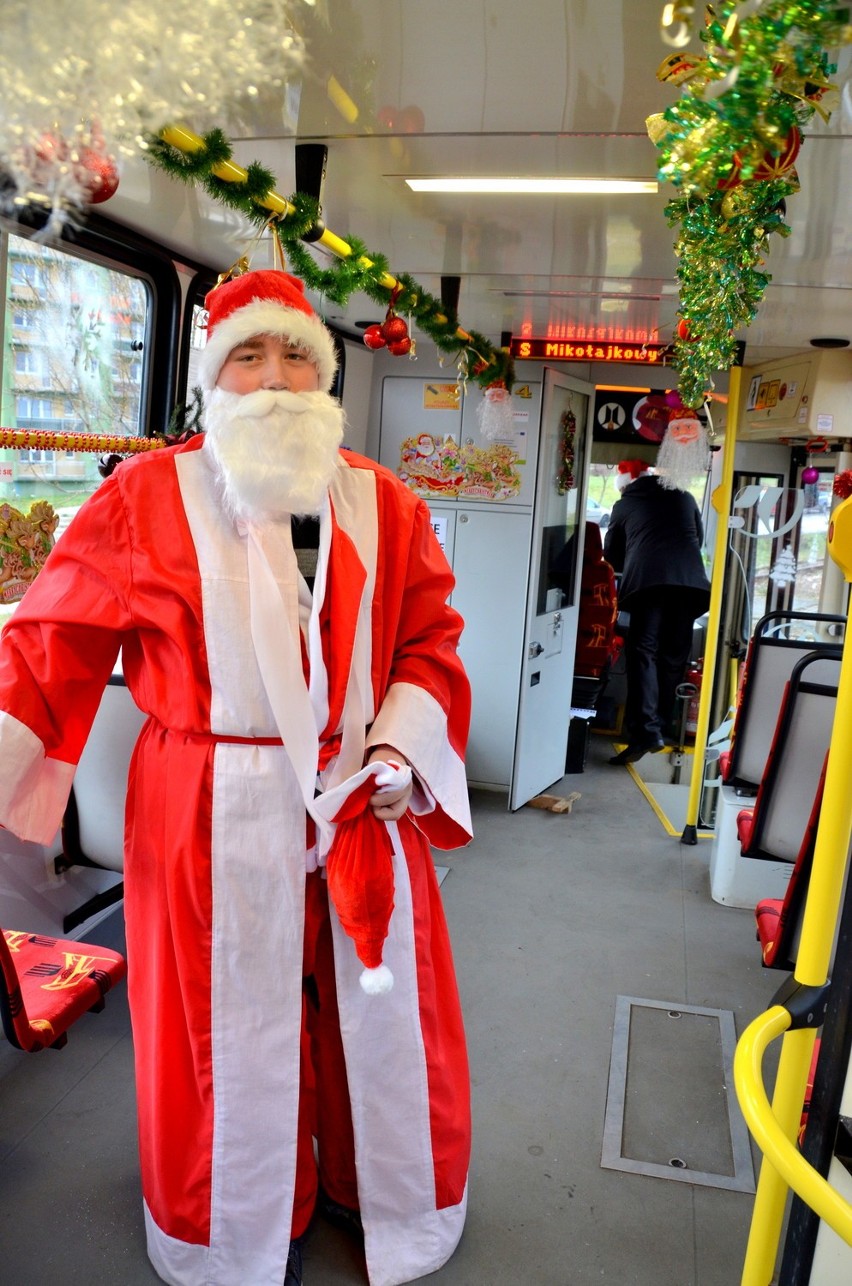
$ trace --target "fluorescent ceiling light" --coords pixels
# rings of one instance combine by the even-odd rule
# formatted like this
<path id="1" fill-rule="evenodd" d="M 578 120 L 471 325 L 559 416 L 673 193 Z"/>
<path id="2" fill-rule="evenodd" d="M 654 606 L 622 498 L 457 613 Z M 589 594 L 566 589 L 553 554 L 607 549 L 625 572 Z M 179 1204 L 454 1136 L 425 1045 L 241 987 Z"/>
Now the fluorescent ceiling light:
<path id="1" fill-rule="evenodd" d="M 413 191 L 426 192 L 504 194 L 515 193 L 538 194 L 583 193 L 655 193 L 659 190 L 657 180 L 546 177 L 538 178 L 504 177 L 411 177 L 404 180 Z"/>

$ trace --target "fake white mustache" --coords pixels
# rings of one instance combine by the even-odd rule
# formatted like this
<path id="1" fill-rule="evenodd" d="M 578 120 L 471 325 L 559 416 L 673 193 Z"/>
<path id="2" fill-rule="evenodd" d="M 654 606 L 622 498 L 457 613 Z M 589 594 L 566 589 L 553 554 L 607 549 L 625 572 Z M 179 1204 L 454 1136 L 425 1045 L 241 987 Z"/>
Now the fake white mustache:
<path id="1" fill-rule="evenodd" d="M 262 389 L 246 394 L 233 393 L 217 387 L 209 394 L 208 405 L 222 408 L 233 414 L 238 414 L 240 418 L 263 418 L 275 410 L 281 410 L 295 414 L 300 414 L 328 404 L 328 396 L 320 391 L 299 393 L 286 390 Z"/>

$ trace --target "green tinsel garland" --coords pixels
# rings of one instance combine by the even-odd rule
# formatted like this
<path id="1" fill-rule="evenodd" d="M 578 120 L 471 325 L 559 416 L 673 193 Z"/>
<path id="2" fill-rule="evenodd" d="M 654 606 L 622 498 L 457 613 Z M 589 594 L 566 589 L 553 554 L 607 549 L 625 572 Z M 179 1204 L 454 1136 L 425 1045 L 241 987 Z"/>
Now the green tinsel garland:
<path id="1" fill-rule="evenodd" d="M 754 181 L 753 174 L 766 156 L 779 156 L 793 127 L 801 128 L 818 110 L 827 117 L 823 96 L 831 91 L 827 78 L 833 71 L 823 47 L 852 41 L 849 7 L 815 0 L 766 0 L 759 9 L 740 19 L 737 0 L 726 0 L 714 7 L 700 37 L 708 51 L 705 58 L 691 58 L 694 68 L 682 87 L 680 100 L 668 108 L 652 136 L 660 154 L 659 177 L 676 185 L 679 195 L 665 208 L 669 225 L 682 224 L 675 246 L 680 287 L 679 313 L 687 325 L 689 338 L 674 339 L 674 363 L 679 373 L 679 390 L 685 405 L 700 406 L 712 382 L 713 372 L 730 368 L 736 351 L 735 330 L 751 324 L 771 277 L 762 268 L 770 234 L 790 235 L 783 216 L 783 200 L 799 189 L 794 170 L 768 181 Z"/>
<path id="2" fill-rule="evenodd" d="M 659 142 L 661 179 L 673 182 L 683 195 L 706 196 L 713 192 L 738 163 L 740 177 L 748 182 L 766 152 L 777 156 L 793 125 L 804 126 L 820 107 L 820 99 L 835 68 L 829 65 L 825 48 L 852 41 L 849 7 L 818 0 L 765 0 L 760 9 L 735 23 L 740 0 L 726 0 L 713 7 L 711 20 L 698 34 L 708 50 L 684 85 L 681 98 L 663 113 L 667 128 Z M 733 76 L 732 83 L 715 97 L 721 83 Z"/>
<path id="3" fill-rule="evenodd" d="M 668 222 L 682 225 L 675 247 L 680 294 L 679 312 L 688 329 L 688 338 L 674 337 L 674 364 L 679 373 L 678 387 L 685 406 L 701 406 L 713 371 L 730 369 L 736 353 L 735 331 L 751 324 L 770 278 L 763 268 L 770 233 L 786 236 L 791 232 L 783 217 L 783 199 L 796 189 L 794 184 L 779 179 L 741 186 L 728 192 L 719 192 L 702 202 L 692 202 L 687 198 L 672 199 L 666 208 Z"/>
<path id="4" fill-rule="evenodd" d="M 368 252 L 364 244 L 351 235 L 346 240 L 352 252 L 348 257 L 333 260 L 328 267 L 321 267 L 300 241 L 318 220 L 317 201 L 298 192 L 287 199 L 296 212 L 279 219 L 258 203 L 275 188 L 274 176 L 258 164 L 249 165 L 245 182 L 222 181 L 211 172 L 215 166 L 232 159 L 232 151 L 224 134 L 217 129 L 204 136 L 204 147 L 190 155 L 158 138 L 150 138 L 147 159 L 175 178 L 202 186 L 210 196 L 243 213 L 248 220 L 260 226 L 271 223 L 295 275 L 332 302 L 343 306 L 354 292 L 361 291 L 382 307 L 392 306 L 399 315 L 410 315 L 441 351 L 457 355 L 466 373 L 482 387 L 501 381 L 510 391 L 514 381 L 513 361 L 507 351 L 496 349 L 487 338 L 476 332 L 465 332 L 467 338 L 460 338 L 458 318 L 448 317 L 440 300 L 428 294 L 407 274 L 396 275 L 397 289 L 392 291 L 381 281 L 390 271 L 384 255 Z"/>

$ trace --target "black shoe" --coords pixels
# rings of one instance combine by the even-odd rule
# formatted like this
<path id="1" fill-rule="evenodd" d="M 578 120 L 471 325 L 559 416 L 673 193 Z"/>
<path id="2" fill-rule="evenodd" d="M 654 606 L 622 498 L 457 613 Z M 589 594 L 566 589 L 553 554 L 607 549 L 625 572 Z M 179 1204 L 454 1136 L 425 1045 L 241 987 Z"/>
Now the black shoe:
<path id="1" fill-rule="evenodd" d="M 319 1213 L 333 1225 L 347 1232 L 357 1240 L 363 1242 L 364 1233 L 360 1212 L 336 1202 L 328 1196 L 323 1189 L 319 1187 L 316 1208 Z"/>
<path id="2" fill-rule="evenodd" d="M 303 1278 L 302 1238 L 290 1241 L 285 1276 L 283 1286 L 302 1286 Z"/>
<path id="3" fill-rule="evenodd" d="M 648 753 L 657 753 L 665 749 L 665 743 L 662 738 L 658 738 L 653 741 L 629 744 L 618 754 L 609 759 L 609 764 L 619 766 L 626 765 L 637 761 Z"/>

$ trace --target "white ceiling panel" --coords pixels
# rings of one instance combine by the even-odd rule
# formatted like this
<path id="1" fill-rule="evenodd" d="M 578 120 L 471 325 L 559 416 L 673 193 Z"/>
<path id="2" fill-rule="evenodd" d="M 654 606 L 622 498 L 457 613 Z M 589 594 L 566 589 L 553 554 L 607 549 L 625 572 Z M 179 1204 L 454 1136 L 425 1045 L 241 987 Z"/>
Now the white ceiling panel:
<path id="1" fill-rule="evenodd" d="M 526 5 L 497 0 L 324 0 L 306 27 L 310 66 L 281 102 L 265 98 L 230 131 L 239 164 L 258 161 L 272 171 L 282 196 L 294 192 L 296 142 L 324 142 L 329 147 L 323 218 L 339 237 L 354 236 L 388 259 L 392 273 L 409 272 L 430 292 L 439 295 L 442 275 L 461 277 L 459 320 L 497 342 L 505 331 L 600 331 L 602 336 L 670 339 L 677 312 L 675 233 L 663 217 L 671 186 L 652 196 L 483 197 L 413 194 L 402 182 L 404 174 L 509 174 L 654 178 L 658 156 L 646 133 L 645 118 L 671 104 L 677 91 L 656 81 L 656 68 L 671 51 L 660 38 L 661 0 L 536 0 Z M 756 362 L 806 347 L 814 335 L 852 336 L 852 236 L 849 215 L 852 180 L 852 49 L 842 50 L 834 78 L 842 92 L 828 124 L 814 117 L 796 164 L 802 190 L 786 202 L 791 237 L 773 237 L 766 265 L 773 278 L 753 325 L 741 335 Z M 151 233 L 178 251 L 222 270 L 255 239 L 240 216 L 136 161 L 126 166 L 119 192 L 102 211 Z M 359 294 L 336 312 L 345 328 L 376 317 L 377 306 Z M 261 245 L 254 262 L 267 262 L 268 249 Z"/>

